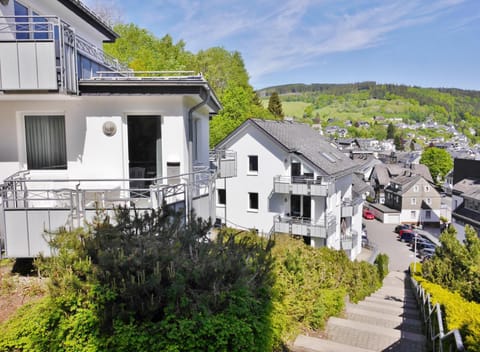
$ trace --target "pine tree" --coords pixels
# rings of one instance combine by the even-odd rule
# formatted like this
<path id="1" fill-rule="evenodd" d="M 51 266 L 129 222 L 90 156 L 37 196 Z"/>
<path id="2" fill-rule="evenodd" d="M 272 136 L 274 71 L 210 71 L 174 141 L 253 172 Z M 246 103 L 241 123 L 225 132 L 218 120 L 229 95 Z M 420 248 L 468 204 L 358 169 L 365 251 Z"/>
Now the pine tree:
<path id="1" fill-rule="evenodd" d="M 278 119 L 283 119 L 284 115 L 281 102 L 279 96 L 277 92 L 273 92 L 270 97 L 268 105 L 268 110 Z"/>

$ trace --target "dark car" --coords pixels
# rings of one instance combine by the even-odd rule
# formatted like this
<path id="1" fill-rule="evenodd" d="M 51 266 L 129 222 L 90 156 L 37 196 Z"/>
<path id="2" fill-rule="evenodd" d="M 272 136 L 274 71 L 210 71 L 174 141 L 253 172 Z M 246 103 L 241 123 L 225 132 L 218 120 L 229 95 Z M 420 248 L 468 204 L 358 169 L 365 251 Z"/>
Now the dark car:
<path id="1" fill-rule="evenodd" d="M 399 239 L 402 241 L 406 242 L 410 242 L 416 235 L 416 233 L 411 230 L 401 230 L 399 235 Z"/>
<path id="2" fill-rule="evenodd" d="M 367 236 L 366 235 L 362 235 L 362 237 L 361 241 L 362 247 L 369 247 L 369 241 Z"/>
<path id="3" fill-rule="evenodd" d="M 394 230 L 395 233 L 399 234 L 401 230 L 407 229 L 411 230 L 412 229 L 411 225 L 407 224 L 399 224 L 401 225 L 397 225 Z"/>

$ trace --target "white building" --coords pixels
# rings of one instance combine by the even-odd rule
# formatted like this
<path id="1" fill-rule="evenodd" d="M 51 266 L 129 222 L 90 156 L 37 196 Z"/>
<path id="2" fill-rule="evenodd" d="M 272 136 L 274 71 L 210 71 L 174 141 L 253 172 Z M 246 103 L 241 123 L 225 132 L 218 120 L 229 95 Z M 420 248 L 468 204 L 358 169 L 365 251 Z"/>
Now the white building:
<path id="1" fill-rule="evenodd" d="M 353 260 L 361 250 L 362 196 L 352 191 L 352 180 L 357 165 L 307 125 L 293 122 L 269 121 L 258 119 L 249 119 L 217 145 L 217 151 L 228 150 L 236 154 L 236 177 L 217 179 L 217 218 L 229 226 L 240 228 L 253 228 L 264 234 L 276 232 L 302 236 L 307 244 L 316 247 L 326 246 L 337 249 L 344 249 Z"/>
<path id="2" fill-rule="evenodd" d="M 42 252 L 49 255 L 49 248 L 42 236 L 45 230 L 53 230 L 60 226 L 80 226 L 92 217 L 97 207 L 109 209 L 122 204 L 146 209 L 157 208 L 164 201 L 175 208 L 195 209 L 198 215 L 208 219 L 214 212 L 214 175 L 209 169 L 209 116 L 220 109 L 220 103 L 202 76 L 189 72 L 140 77 L 101 51 L 102 42 L 114 42 L 118 35 L 78 0 L 13 0 L 0 2 L 0 237 L 4 243 L 6 255 L 10 257 L 33 257 Z"/>

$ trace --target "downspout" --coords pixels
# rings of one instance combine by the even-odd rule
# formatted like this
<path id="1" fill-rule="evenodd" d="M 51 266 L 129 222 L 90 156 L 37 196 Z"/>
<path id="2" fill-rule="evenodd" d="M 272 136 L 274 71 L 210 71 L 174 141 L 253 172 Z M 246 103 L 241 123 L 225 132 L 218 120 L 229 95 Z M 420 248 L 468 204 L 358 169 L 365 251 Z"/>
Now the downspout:
<path id="1" fill-rule="evenodd" d="M 191 189 L 193 185 L 194 180 L 193 169 L 193 113 L 200 108 L 205 105 L 210 101 L 211 97 L 211 93 L 209 88 L 205 88 L 206 96 L 201 102 L 189 109 L 188 114 L 188 151 L 189 173 L 188 179 L 189 187 L 187 187 L 187 201 L 188 203 L 186 208 L 188 212 L 186 215 L 188 221 L 190 221 L 191 212 L 192 208 L 192 201 L 193 197 Z"/>

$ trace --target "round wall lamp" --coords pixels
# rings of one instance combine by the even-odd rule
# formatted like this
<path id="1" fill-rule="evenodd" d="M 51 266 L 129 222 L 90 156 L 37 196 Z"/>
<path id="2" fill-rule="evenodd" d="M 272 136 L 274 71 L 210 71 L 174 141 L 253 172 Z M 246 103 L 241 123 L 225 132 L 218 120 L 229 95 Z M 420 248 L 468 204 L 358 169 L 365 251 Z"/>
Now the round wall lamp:
<path id="1" fill-rule="evenodd" d="M 104 134 L 109 137 L 113 136 L 116 134 L 117 128 L 114 122 L 110 121 L 106 121 L 103 125 L 102 127 L 103 131 Z"/>

